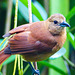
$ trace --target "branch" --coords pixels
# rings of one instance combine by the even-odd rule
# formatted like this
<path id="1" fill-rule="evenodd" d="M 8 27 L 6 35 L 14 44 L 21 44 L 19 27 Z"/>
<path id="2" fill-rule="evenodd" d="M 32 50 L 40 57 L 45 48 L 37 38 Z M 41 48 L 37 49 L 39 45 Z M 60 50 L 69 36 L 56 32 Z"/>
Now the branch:
<path id="1" fill-rule="evenodd" d="M 31 0 L 28 0 L 28 4 L 29 14 L 29 23 L 32 23 L 32 15 L 31 4 Z M 36 71 L 37 69 L 37 62 L 34 62 L 34 67 Z M 37 74 L 36 73 L 36 75 L 37 75 Z"/>
<path id="2" fill-rule="evenodd" d="M 32 15 L 31 4 L 31 0 L 28 0 L 28 4 L 29 14 L 29 23 L 32 23 Z"/>
<path id="3" fill-rule="evenodd" d="M 66 60 L 68 64 L 75 68 L 75 64 L 73 63 L 68 59 L 64 56 L 62 56 L 64 60 Z"/>

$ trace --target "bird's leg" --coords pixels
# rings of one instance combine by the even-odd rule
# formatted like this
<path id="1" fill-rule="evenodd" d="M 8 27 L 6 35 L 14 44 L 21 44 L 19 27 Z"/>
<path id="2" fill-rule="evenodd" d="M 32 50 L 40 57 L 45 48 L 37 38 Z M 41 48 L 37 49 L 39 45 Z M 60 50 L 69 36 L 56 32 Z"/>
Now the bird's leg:
<path id="1" fill-rule="evenodd" d="M 32 62 L 28 62 L 30 66 L 33 73 L 31 74 L 34 75 L 35 74 L 40 75 L 40 73 L 38 69 L 36 70 L 34 69 L 31 63 Z"/>

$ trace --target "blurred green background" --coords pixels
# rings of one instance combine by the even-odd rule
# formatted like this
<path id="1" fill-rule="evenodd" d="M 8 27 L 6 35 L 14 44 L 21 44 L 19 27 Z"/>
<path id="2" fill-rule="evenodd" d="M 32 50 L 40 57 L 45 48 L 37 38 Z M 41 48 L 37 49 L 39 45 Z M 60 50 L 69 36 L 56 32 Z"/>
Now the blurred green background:
<path id="1" fill-rule="evenodd" d="M 67 22 L 72 26 L 69 28 L 67 28 L 67 39 L 63 47 L 65 48 L 60 50 L 64 50 L 59 52 L 54 56 L 56 57 L 54 58 L 49 58 L 46 60 L 38 62 L 38 67 L 40 71 L 41 75 L 75 75 L 75 0 L 32 0 L 32 21 L 35 22 L 45 20 L 51 15 L 55 13 L 59 13 L 63 14 L 66 18 Z M 14 20 L 15 10 L 16 0 L 0 0 L 0 42 L 1 44 L 2 40 L 3 40 L 2 35 L 6 33 L 11 29 L 14 27 Z M 18 23 L 17 25 L 19 26 L 23 24 L 25 24 L 29 22 L 28 3 L 27 1 L 29 0 L 18 0 L 18 18 L 17 23 Z M 15 55 L 12 56 L 3 63 L 3 65 L 0 65 L 0 75 L 13 75 L 14 63 L 15 59 Z M 16 63 L 16 68 L 15 72 L 16 71 L 15 75 L 30 75 L 32 74 L 31 69 L 28 65 L 29 64 L 26 62 L 22 61 L 21 57 L 19 56 L 17 57 L 19 57 L 18 61 L 17 64 Z M 4 43 L 0 45 L 0 51 L 1 49 L 4 45 L 6 41 Z M 18 62 L 19 62 L 20 62 L 20 65 L 21 66 L 18 66 L 19 64 Z M 66 49 L 66 51 L 65 55 L 64 53 L 65 51 Z M 57 58 L 56 56 L 57 54 L 58 56 Z M 59 54 L 60 52 L 60 56 Z M 62 55 L 64 54 L 64 56 Z M 21 60 L 19 61 L 19 59 Z M 20 67 L 20 69 L 18 68 Z M 28 66 L 28 69 L 27 67 Z"/>

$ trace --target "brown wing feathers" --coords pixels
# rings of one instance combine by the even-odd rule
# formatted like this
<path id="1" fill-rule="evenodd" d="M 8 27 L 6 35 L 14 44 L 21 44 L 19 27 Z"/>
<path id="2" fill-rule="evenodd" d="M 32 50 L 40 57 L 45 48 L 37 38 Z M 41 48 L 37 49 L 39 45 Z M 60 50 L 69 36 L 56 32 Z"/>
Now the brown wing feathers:
<path id="1" fill-rule="evenodd" d="M 31 24 L 27 24 L 19 26 L 18 27 L 9 31 L 10 32 L 2 36 L 4 37 L 8 37 L 12 34 L 21 32 L 28 28 Z"/>
<path id="2" fill-rule="evenodd" d="M 42 52 L 42 50 L 49 50 L 49 48 L 51 52 L 52 48 L 56 45 L 56 42 L 52 40 L 53 38 L 47 29 L 43 26 L 44 22 L 43 20 L 42 23 L 42 25 L 40 25 L 41 22 L 37 22 L 36 26 L 35 27 L 35 23 L 30 26 L 30 24 L 20 26 L 16 28 L 11 30 L 10 32 L 9 30 L 9 34 L 11 34 L 18 33 L 16 34 L 11 38 L 10 37 L 9 42 L 11 53 L 12 54 L 19 54 L 23 53 L 38 52 Z M 40 46 L 36 45 L 36 42 L 39 40 L 40 44 L 38 45 Z M 27 31 L 27 28 L 30 27 L 30 30 Z M 50 47 L 47 45 L 48 44 L 50 45 Z M 47 44 L 45 44 L 46 42 Z M 48 42 L 49 41 L 51 42 Z"/>

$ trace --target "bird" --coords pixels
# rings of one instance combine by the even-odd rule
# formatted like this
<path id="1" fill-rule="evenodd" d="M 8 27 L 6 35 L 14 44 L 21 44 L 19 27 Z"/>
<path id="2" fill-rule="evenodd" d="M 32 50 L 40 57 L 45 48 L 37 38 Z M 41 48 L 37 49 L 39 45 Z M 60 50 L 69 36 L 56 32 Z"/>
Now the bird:
<path id="1" fill-rule="evenodd" d="M 10 36 L 12 37 L 8 39 L 8 43 L 6 47 L 2 50 L 0 52 L 0 64 L 1 64 L 9 57 L 14 54 L 18 54 L 22 55 L 22 58 L 27 61 L 29 62 L 33 61 L 32 62 L 45 60 L 46 59 L 55 53 L 62 48 L 63 44 L 65 43 L 66 37 L 66 27 L 70 27 L 70 26 L 66 21 L 65 17 L 61 14 L 58 13 L 51 15 L 48 19 L 44 21 L 34 22 L 29 24 L 25 24 L 17 27 L 14 29 L 10 30 L 7 34 L 3 35 L 4 39 L 6 37 L 10 37 Z"/>

